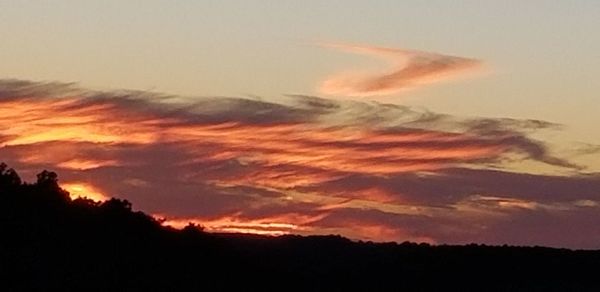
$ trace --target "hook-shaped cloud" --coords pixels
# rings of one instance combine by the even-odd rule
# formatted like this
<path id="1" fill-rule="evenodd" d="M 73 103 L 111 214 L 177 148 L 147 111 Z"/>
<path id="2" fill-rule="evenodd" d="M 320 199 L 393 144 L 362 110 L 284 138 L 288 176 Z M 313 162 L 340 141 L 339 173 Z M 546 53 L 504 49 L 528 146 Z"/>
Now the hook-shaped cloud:
<path id="1" fill-rule="evenodd" d="M 386 95 L 396 93 L 406 89 L 413 88 L 427 84 L 449 79 L 480 68 L 483 63 L 479 60 L 413 50 L 357 45 L 335 44 L 324 44 L 323 46 L 348 52 L 369 55 L 385 59 L 395 67 L 391 72 L 382 73 L 362 74 L 350 71 L 336 74 L 327 78 L 320 86 L 320 93 L 331 95 L 354 96 L 363 96 Z"/>

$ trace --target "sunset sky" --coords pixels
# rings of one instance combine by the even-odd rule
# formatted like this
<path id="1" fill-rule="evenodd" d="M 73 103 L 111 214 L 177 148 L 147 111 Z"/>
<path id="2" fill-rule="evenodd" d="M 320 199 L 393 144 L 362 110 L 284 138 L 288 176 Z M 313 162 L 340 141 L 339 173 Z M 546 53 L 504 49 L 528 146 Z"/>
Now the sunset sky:
<path id="1" fill-rule="evenodd" d="M 194 221 L 213 231 L 271 234 L 339 234 L 360 240 L 537 245 L 578 248 L 600 248 L 600 33 L 600 2 L 592 0 L 562 1 L 115 1 L 0 1 L 0 158 L 30 182 L 43 168 L 58 172 L 61 184 L 75 196 L 86 195 L 98 200 L 113 196 L 131 201 L 135 208 L 167 220 L 166 224 L 181 226 Z"/>

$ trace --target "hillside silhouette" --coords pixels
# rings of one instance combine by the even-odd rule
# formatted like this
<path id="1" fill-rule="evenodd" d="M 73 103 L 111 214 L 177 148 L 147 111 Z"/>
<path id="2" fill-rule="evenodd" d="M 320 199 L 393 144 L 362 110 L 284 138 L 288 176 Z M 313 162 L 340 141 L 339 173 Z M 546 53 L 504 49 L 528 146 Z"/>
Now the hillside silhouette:
<path id="1" fill-rule="evenodd" d="M 150 216 L 133 210 L 129 201 L 113 199 L 100 203 L 85 199 L 70 199 L 68 192 L 60 188 L 56 173 L 47 171 L 39 172 L 36 183 L 25 183 L 13 169 L 0 164 L 0 279 L 0 291 L 56 290 L 61 291 L 129 291 L 228 290 L 236 288 L 242 290 L 260 290 L 343 291 L 352 290 L 375 291 L 383 290 L 402 291 L 446 290 L 509 291 L 592 291 L 600 289 L 597 270 L 600 266 L 600 251 L 569 250 L 538 247 L 487 246 L 474 244 L 463 246 L 432 246 L 425 244 L 355 242 L 339 236 L 304 236 L 289 235 L 274 237 L 251 235 L 208 233 L 192 224 L 181 230 L 166 227 Z"/>

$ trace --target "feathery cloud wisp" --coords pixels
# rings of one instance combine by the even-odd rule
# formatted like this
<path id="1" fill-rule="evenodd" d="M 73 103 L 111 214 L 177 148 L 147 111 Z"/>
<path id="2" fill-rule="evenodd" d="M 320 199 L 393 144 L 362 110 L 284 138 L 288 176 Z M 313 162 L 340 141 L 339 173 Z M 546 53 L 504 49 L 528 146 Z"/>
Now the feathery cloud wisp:
<path id="1" fill-rule="evenodd" d="M 382 73 L 361 74 L 357 72 L 345 72 L 332 75 L 321 83 L 320 92 L 327 95 L 360 96 L 388 95 L 412 88 L 453 78 L 480 68 L 483 64 L 479 60 L 420 51 L 370 46 L 334 44 L 327 44 L 326 47 L 353 53 L 368 55 L 384 59 L 394 67 L 391 71 Z"/>

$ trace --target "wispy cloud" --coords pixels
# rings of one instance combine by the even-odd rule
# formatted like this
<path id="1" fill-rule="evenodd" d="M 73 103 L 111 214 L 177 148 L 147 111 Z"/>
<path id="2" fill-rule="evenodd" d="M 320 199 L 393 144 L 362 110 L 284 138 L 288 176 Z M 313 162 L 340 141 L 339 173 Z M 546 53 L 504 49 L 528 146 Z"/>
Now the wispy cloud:
<path id="1" fill-rule="evenodd" d="M 445 55 L 435 53 L 412 50 L 380 47 L 364 45 L 332 44 L 323 44 L 326 47 L 352 53 L 368 55 L 383 59 L 393 68 L 389 71 L 363 74 L 357 71 L 351 71 L 334 74 L 323 81 L 320 87 L 320 92 L 327 95 L 358 96 L 388 95 L 409 89 L 453 78 L 468 72 L 472 72 L 482 67 L 482 62 L 475 59 Z"/>
<path id="2" fill-rule="evenodd" d="M 188 98 L 136 91 L 91 91 L 64 84 L 0 80 L 0 158 L 30 177 L 43 168 L 56 169 L 65 183 L 102 194 L 128 198 L 139 208 L 167 218 L 173 226 L 192 220 L 206 225 L 208 229 L 272 234 L 293 233 L 339 233 L 356 238 L 378 240 L 418 240 L 432 242 L 520 242 L 521 238 L 495 236 L 487 233 L 495 228 L 520 228 L 517 222 L 514 227 L 505 225 L 507 218 L 553 218 L 557 216 L 578 221 L 577 212 L 598 208 L 600 177 L 596 175 L 551 176 L 521 173 L 502 168 L 506 159 L 520 159 L 577 172 L 577 167 L 565 160 L 551 155 L 543 142 L 532 139 L 527 133 L 557 126 L 543 121 L 499 119 L 467 119 L 414 110 L 408 107 L 370 102 L 337 101 L 305 96 L 285 96 L 279 103 L 236 98 Z M 572 236 L 569 242 L 546 233 L 543 244 L 588 246 L 590 236 Z M 564 232 L 588 234 L 598 231 L 576 228 Z"/>

